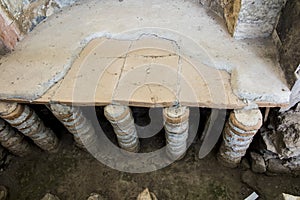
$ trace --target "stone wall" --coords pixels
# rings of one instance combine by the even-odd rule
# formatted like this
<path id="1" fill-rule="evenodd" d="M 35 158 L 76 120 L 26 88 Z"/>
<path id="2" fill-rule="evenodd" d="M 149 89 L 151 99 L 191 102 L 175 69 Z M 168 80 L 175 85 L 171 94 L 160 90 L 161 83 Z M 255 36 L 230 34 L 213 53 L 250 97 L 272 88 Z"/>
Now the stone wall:
<path id="1" fill-rule="evenodd" d="M 288 0 L 210 0 L 200 0 L 201 4 L 216 13 L 223 18 L 226 22 L 228 30 L 236 39 L 263 37 L 268 37 L 272 34 L 278 45 L 280 57 L 280 63 L 285 74 L 288 83 L 291 89 L 295 81 L 294 71 L 300 63 L 300 6 L 300 1 Z"/>
<path id="2" fill-rule="evenodd" d="M 13 49 L 16 43 L 20 38 L 20 31 L 18 27 L 18 24 L 5 12 L 1 6 L 0 7 L 0 49 L 0 53 L 5 53 L 9 50 Z"/>
<path id="3" fill-rule="evenodd" d="M 227 0 L 200 0 L 201 4 L 213 11 L 225 19 L 229 32 L 237 39 L 252 38 L 263 37 L 267 37 L 271 35 L 277 23 L 280 12 L 286 1 L 286 0 Z"/>
<path id="4" fill-rule="evenodd" d="M 262 162 L 258 163 L 255 157 L 251 156 L 252 164 L 252 170 L 256 172 L 263 172 L 263 170 L 258 171 L 258 166 L 261 168 L 264 166 L 268 173 L 293 173 L 300 176 L 300 103 L 299 103 L 288 111 L 283 113 L 278 113 L 274 108 L 270 116 L 270 122 L 260 134 L 264 145 L 262 148 L 261 146 L 255 151 L 261 153 L 257 157 L 261 157 Z M 294 85 L 296 79 L 294 72 L 300 63 L 300 1 L 288 0 L 282 11 L 280 18 L 275 31 L 273 35 L 277 42 L 279 50 L 280 59 L 280 63 L 290 87 Z"/>
<path id="5" fill-rule="evenodd" d="M 264 124 L 264 126 L 257 135 L 256 140 L 252 145 L 250 150 L 249 157 L 251 161 L 251 166 L 253 171 L 257 173 L 280 174 L 285 173 L 292 173 L 299 176 L 300 174 L 300 103 L 297 106 L 288 111 L 284 113 L 278 113 L 277 110 L 273 109 L 270 114 L 269 120 Z"/>
<path id="6" fill-rule="evenodd" d="M 294 72 L 300 63 L 300 1 L 296 0 L 288 0 L 285 7 L 284 7 L 279 21 L 276 29 L 280 40 L 279 50 L 280 56 L 280 63 L 284 72 L 285 72 L 286 78 L 290 86 L 291 86 L 295 83 L 295 79 Z"/>
<path id="7" fill-rule="evenodd" d="M 200 0 L 200 4 L 201 4 L 207 8 L 211 10 L 217 14 L 221 17 L 223 18 L 224 16 L 223 1 L 225 0 Z"/>
<path id="8" fill-rule="evenodd" d="M 3 54 L 10 50 L 13 50 L 17 42 L 21 39 L 23 35 L 30 31 L 38 24 L 46 18 L 51 15 L 62 7 L 70 5 L 76 2 L 78 0 L 0 0 L 0 54 Z"/>

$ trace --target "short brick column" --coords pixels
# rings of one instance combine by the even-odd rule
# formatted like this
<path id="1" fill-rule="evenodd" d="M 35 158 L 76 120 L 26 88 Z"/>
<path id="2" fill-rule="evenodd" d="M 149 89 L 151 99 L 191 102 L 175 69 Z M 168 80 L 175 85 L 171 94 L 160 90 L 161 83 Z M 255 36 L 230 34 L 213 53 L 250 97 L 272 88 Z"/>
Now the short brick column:
<path id="1" fill-rule="evenodd" d="M 37 146 L 46 151 L 51 152 L 56 152 L 58 148 L 58 143 L 59 145 L 58 139 L 51 129 L 45 127 L 41 119 L 37 115 L 34 110 L 26 105 L 22 104 L 5 102 L 0 102 L 0 117 L 6 121 L 13 127 L 17 129 L 26 136 L 32 139 Z"/>
<path id="2" fill-rule="evenodd" d="M 104 113 L 106 117 L 114 128 L 114 131 L 117 137 L 119 146 L 123 149 L 130 152 L 138 152 L 140 147 L 136 129 L 130 108 L 128 106 L 114 105 L 109 105 L 104 108 Z"/>
<path id="3" fill-rule="evenodd" d="M 62 104 L 50 104 L 48 107 L 54 115 L 67 129 L 71 134 L 73 134 L 76 145 L 81 148 L 85 149 L 87 147 L 84 145 L 93 145 L 94 140 L 95 132 L 94 128 L 90 122 L 83 114 L 80 108 L 79 107 L 75 107 Z"/>
<path id="4" fill-rule="evenodd" d="M 189 127 L 189 108 L 185 107 L 170 107 L 168 108 L 164 108 L 163 112 L 164 124 L 165 133 L 167 146 L 166 149 L 167 155 L 172 159 L 178 159 L 182 158 L 185 154 L 187 149 L 187 142 Z"/>
<path id="5" fill-rule="evenodd" d="M 240 109 L 242 110 L 235 110 L 231 113 L 228 121 L 227 122 L 223 131 L 223 139 L 218 155 L 218 160 L 226 166 L 231 167 L 236 167 L 240 162 L 242 157 L 245 155 L 248 148 L 253 139 L 254 136 L 262 125 L 262 115 L 259 109 L 254 109 L 246 110 Z"/>
<path id="6" fill-rule="evenodd" d="M 0 141 L 1 145 L 13 154 L 18 156 L 23 157 L 30 154 L 32 151 L 32 149 L 30 145 L 25 139 L 25 137 L 14 130 L 11 126 L 6 123 L 5 122 L 4 120 L 0 119 Z"/>

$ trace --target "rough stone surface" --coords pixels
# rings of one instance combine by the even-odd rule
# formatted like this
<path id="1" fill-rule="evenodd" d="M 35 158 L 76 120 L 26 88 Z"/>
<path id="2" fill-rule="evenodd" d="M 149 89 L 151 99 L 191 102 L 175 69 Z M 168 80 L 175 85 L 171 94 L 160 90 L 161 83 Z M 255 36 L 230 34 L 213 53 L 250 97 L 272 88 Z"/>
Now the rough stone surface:
<path id="1" fill-rule="evenodd" d="M 0 148 L 0 169 L 1 167 L 5 162 L 5 158 L 7 154 L 7 152 L 1 145 Z"/>
<path id="2" fill-rule="evenodd" d="M 283 193 L 280 199 L 285 200 L 300 200 L 300 196 L 296 196 L 288 194 Z"/>
<path id="3" fill-rule="evenodd" d="M 145 189 L 145 190 L 138 195 L 137 200 L 157 200 L 157 198 L 154 193 L 150 192 L 148 188 Z"/>
<path id="4" fill-rule="evenodd" d="M 6 12 L 0 5 L 0 48 L 1 48 L 0 51 L 3 55 L 5 53 L 9 50 L 12 50 L 15 46 L 17 42 L 21 37 L 21 34 L 17 25 L 14 21 L 14 20 L 10 18 L 10 17 Z"/>
<path id="5" fill-rule="evenodd" d="M 250 167 L 251 167 L 249 162 L 247 158 L 243 157 L 245 158 L 242 158 L 241 162 L 240 166 L 241 164 L 242 169 L 250 169 Z"/>
<path id="6" fill-rule="evenodd" d="M 36 26 L 38 24 L 48 17 L 50 15 L 54 13 L 54 10 L 57 10 L 58 8 L 57 4 L 54 1 L 50 0 L 40 0 L 32 3 L 25 7 L 22 14 L 18 19 L 18 22 L 23 32 L 25 32 L 32 31 Z"/>
<path id="7" fill-rule="evenodd" d="M 267 170 L 273 173 L 292 173 L 296 175 L 300 173 L 300 130 L 300 107 L 299 105 L 286 112 L 282 113 L 276 112 L 272 112 L 272 113 L 268 127 L 269 128 L 264 130 L 260 133 L 261 137 L 261 145 L 254 148 L 258 151 L 262 154 L 264 160 L 268 165 Z"/>
<path id="8" fill-rule="evenodd" d="M 28 0 L 0 0 L 1 3 L 11 15 L 17 19 L 22 13 L 24 8 L 28 6 L 30 3 L 30 1 Z"/>
<path id="9" fill-rule="evenodd" d="M 283 161 L 279 159 L 272 159 L 268 160 L 267 164 L 267 168 L 269 172 L 277 174 L 288 173 L 290 173 L 290 169 L 289 168 L 284 166 L 283 163 Z"/>
<path id="10" fill-rule="evenodd" d="M 17 1 L 20 3 L 16 4 L 12 4 L 14 5 L 18 5 L 17 7 L 13 6 L 10 4 L 3 2 L 2 3 L 8 12 L 18 24 L 21 30 L 25 33 L 29 31 L 33 30 L 34 27 L 42 21 L 48 16 L 52 14 L 53 14 L 54 10 L 58 10 L 58 5 L 52 0 L 41 0 L 33 1 L 29 2 L 24 0 L 22 4 L 22 1 Z M 11 2 L 11 0 L 10 1 L 7 2 Z"/>
<path id="11" fill-rule="evenodd" d="M 55 0 L 56 3 L 61 7 L 69 6 L 75 3 L 76 2 L 80 0 Z"/>
<path id="12" fill-rule="evenodd" d="M 294 157 L 300 156 L 300 111 L 295 110 L 291 110 L 289 111 L 278 116 L 279 122 L 279 124 L 276 131 L 280 134 L 278 140 L 282 139 L 280 140 L 284 143 L 282 144 L 278 143 L 277 147 L 281 145 L 284 147 L 280 149 L 279 154 L 280 155 L 285 158 Z"/>
<path id="13" fill-rule="evenodd" d="M 299 157 L 293 158 L 288 160 L 288 161 L 283 165 L 287 167 L 293 171 L 300 171 L 300 155 Z"/>
<path id="14" fill-rule="evenodd" d="M 48 193 L 40 200 L 60 200 L 58 197 L 50 193 Z"/>
<path id="15" fill-rule="evenodd" d="M 286 4 L 281 15 L 276 29 L 281 43 L 281 47 L 279 48 L 280 56 L 280 62 L 283 70 L 284 70 L 286 78 L 291 88 L 294 83 L 296 79 L 294 73 L 296 69 L 300 62 L 300 19 L 300 1 L 294 0 L 288 0 Z"/>
<path id="16" fill-rule="evenodd" d="M 277 127 L 275 129 L 277 130 L 271 130 L 263 132 L 261 134 L 267 150 L 273 153 L 278 155 L 282 159 L 288 159 L 294 157 L 300 157 L 300 111 L 294 109 L 279 115 L 276 120 Z"/>
<path id="17" fill-rule="evenodd" d="M 3 7 L 7 13 L 11 16 L 12 20 L 16 21 L 20 27 L 23 32 L 25 33 L 32 30 L 35 26 L 47 17 L 51 15 L 60 8 L 71 5 L 72 4 L 76 2 L 76 0 L 0 0 L 0 6 L 4 6 Z"/>
<path id="18" fill-rule="evenodd" d="M 8 191 L 6 187 L 0 185 L 0 200 L 6 200 L 7 199 Z"/>
<path id="19" fill-rule="evenodd" d="M 269 160 L 270 159 L 279 159 L 278 154 L 274 153 L 263 148 L 260 148 L 260 149 L 263 153 L 263 157 L 265 161 L 265 162 Z"/>
<path id="20" fill-rule="evenodd" d="M 277 128 L 277 132 L 278 132 L 282 135 L 282 139 L 285 148 L 283 148 L 279 154 L 285 157 L 295 157 L 300 156 L 300 111 L 297 111 L 291 110 L 279 116 L 279 120 L 280 122 Z"/>
<path id="21" fill-rule="evenodd" d="M 237 39 L 247 38 L 268 37 L 273 31 L 275 26 L 278 19 L 279 14 L 286 0 L 264 0 L 260 1 L 250 0 L 229 0 L 225 5 L 225 17 L 228 27 L 229 32 Z"/>
<path id="22" fill-rule="evenodd" d="M 96 193 L 92 193 L 92 195 L 91 193 L 87 200 L 104 200 L 104 199 L 101 195 Z"/>
<path id="23" fill-rule="evenodd" d="M 236 23 L 238 19 L 241 5 L 241 0 L 228 0 L 224 5 L 224 17 L 226 21 L 226 23 L 229 33 L 234 34 L 236 26 Z"/>
<path id="24" fill-rule="evenodd" d="M 276 142 L 277 135 L 275 130 L 271 130 L 267 131 L 261 132 L 262 139 L 264 144 L 265 144 L 266 150 L 267 150 L 273 154 L 279 155 L 278 154 L 278 152 L 274 144 L 275 140 Z"/>
<path id="25" fill-rule="evenodd" d="M 221 17 L 223 18 L 224 14 L 223 5 L 224 5 L 223 1 L 225 0 L 200 0 L 200 3 L 204 6 L 211 10 L 217 14 Z"/>
<path id="26" fill-rule="evenodd" d="M 5 155 L 5 151 L 3 147 L 1 145 L 0 147 L 0 160 L 2 160 L 3 159 Z"/>
<path id="27" fill-rule="evenodd" d="M 254 152 L 250 152 L 251 160 L 251 167 L 252 171 L 258 173 L 262 173 L 266 172 L 266 167 L 265 162 L 263 158 L 260 154 Z"/>
<path id="28" fill-rule="evenodd" d="M 0 54 L 3 54 L 7 52 L 7 49 L 10 50 L 14 49 L 17 41 L 21 39 L 20 32 L 26 33 L 33 30 L 35 26 L 48 17 L 63 7 L 71 5 L 78 0 L 0 0 Z M 6 23 L 9 18 L 10 23 Z M 5 16 L 3 20 L 3 15 L 7 15 Z M 1 47 L 1 43 L 3 44 Z"/>

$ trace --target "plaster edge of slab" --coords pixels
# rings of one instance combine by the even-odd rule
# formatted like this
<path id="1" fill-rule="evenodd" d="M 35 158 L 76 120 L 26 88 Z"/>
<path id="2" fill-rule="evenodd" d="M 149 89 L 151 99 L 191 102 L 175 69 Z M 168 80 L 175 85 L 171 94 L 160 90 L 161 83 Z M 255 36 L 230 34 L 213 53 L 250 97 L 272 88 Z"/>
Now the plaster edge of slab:
<path id="1" fill-rule="evenodd" d="M 231 74 L 231 86 L 234 94 L 240 99 L 249 104 L 251 104 L 254 102 L 268 102 L 276 104 L 284 105 L 288 105 L 289 104 L 291 91 L 286 87 L 285 89 L 287 89 L 285 91 L 277 92 L 272 94 L 260 93 L 256 91 L 250 92 L 251 91 L 246 91 L 245 88 L 242 88 L 240 82 L 241 84 L 241 78 L 242 78 L 239 74 L 236 69 L 234 69 Z M 279 91 L 281 87 L 277 89 Z M 259 87 L 259 86 L 260 85 L 256 86 Z"/>

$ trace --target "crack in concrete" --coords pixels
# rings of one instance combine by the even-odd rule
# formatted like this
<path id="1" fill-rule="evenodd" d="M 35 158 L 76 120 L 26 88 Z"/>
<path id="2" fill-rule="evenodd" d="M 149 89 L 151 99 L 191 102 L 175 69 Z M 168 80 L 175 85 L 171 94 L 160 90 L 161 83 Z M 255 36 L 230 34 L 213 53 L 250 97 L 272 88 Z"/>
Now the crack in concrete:
<path id="1" fill-rule="evenodd" d="M 127 58 L 127 56 L 132 46 L 132 42 L 133 44 L 132 40 L 128 48 L 124 58 L 122 66 L 117 82 L 116 87 L 114 89 L 112 97 L 112 104 L 114 104 L 114 100 L 117 88 L 119 87 L 120 81 L 121 78 L 124 70 Z"/>
<path id="2" fill-rule="evenodd" d="M 110 56 L 106 57 L 99 56 L 99 58 L 104 59 L 124 59 L 128 57 L 135 57 L 140 58 L 138 57 L 147 58 L 154 58 L 152 59 L 161 58 L 165 58 L 173 56 L 177 56 L 177 54 L 173 53 L 169 53 L 171 54 L 163 55 L 141 55 L 135 54 L 124 56 L 108 57 Z M 129 53 L 131 52 L 126 52 Z"/>
<path id="3" fill-rule="evenodd" d="M 177 70 L 177 78 L 176 93 L 176 104 L 179 104 L 180 100 L 181 86 L 181 80 L 182 64 L 182 57 L 180 56 L 178 57 Z"/>
<path id="4" fill-rule="evenodd" d="M 173 104 L 178 104 L 179 95 L 180 91 L 180 77 L 181 69 L 181 58 L 179 53 L 180 49 L 180 47 L 178 43 L 174 40 L 167 38 L 156 35 L 158 34 L 148 33 L 141 33 L 138 38 L 132 39 L 126 39 L 127 41 L 131 41 L 130 45 L 127 50 L 127 51 L 124 56 L 114 57 L 100 57 L 103 58 L 119 58 L 124 59 L 122 67 L 117 82 L 114 92 L 112 103 L 114 98 L 116 94 L 116 91 L 119 86 L 124 70 L 127 58 L 130 57 L 140 57 L 156 59 L 157 58 L 163 58 L 173 56 L 179 56 L 179 61 L 177 69 L 177 75 L 176 94 L 176 102 Z M 145 36 L 149 36 L 165 40 L 170 41 L 174 44 L 175 44 L 177 52 L 175 53 L 170 53 L 166 55 L 158 55 L 160 56 L 154 55 L 135 55 L 131 56 L 127 54 L 129 54 L 133 44 L 133 42 L 141 39 Z M 153 94 L 153 92 L 150 88 L 150 87 L 147 83 L 147 86 L 150 92 L 150 94 Z M 148 76 L 146 72 L 144 79 L 145 80 L 146 80 Z M 107 38 L 105 35 L 106 39 L 116 39 L 112 37 Z M 125 39 L 117 39 L 117 40 L 123 41 Z M 153 102 L 156 103 L 156 100 Z"/>

